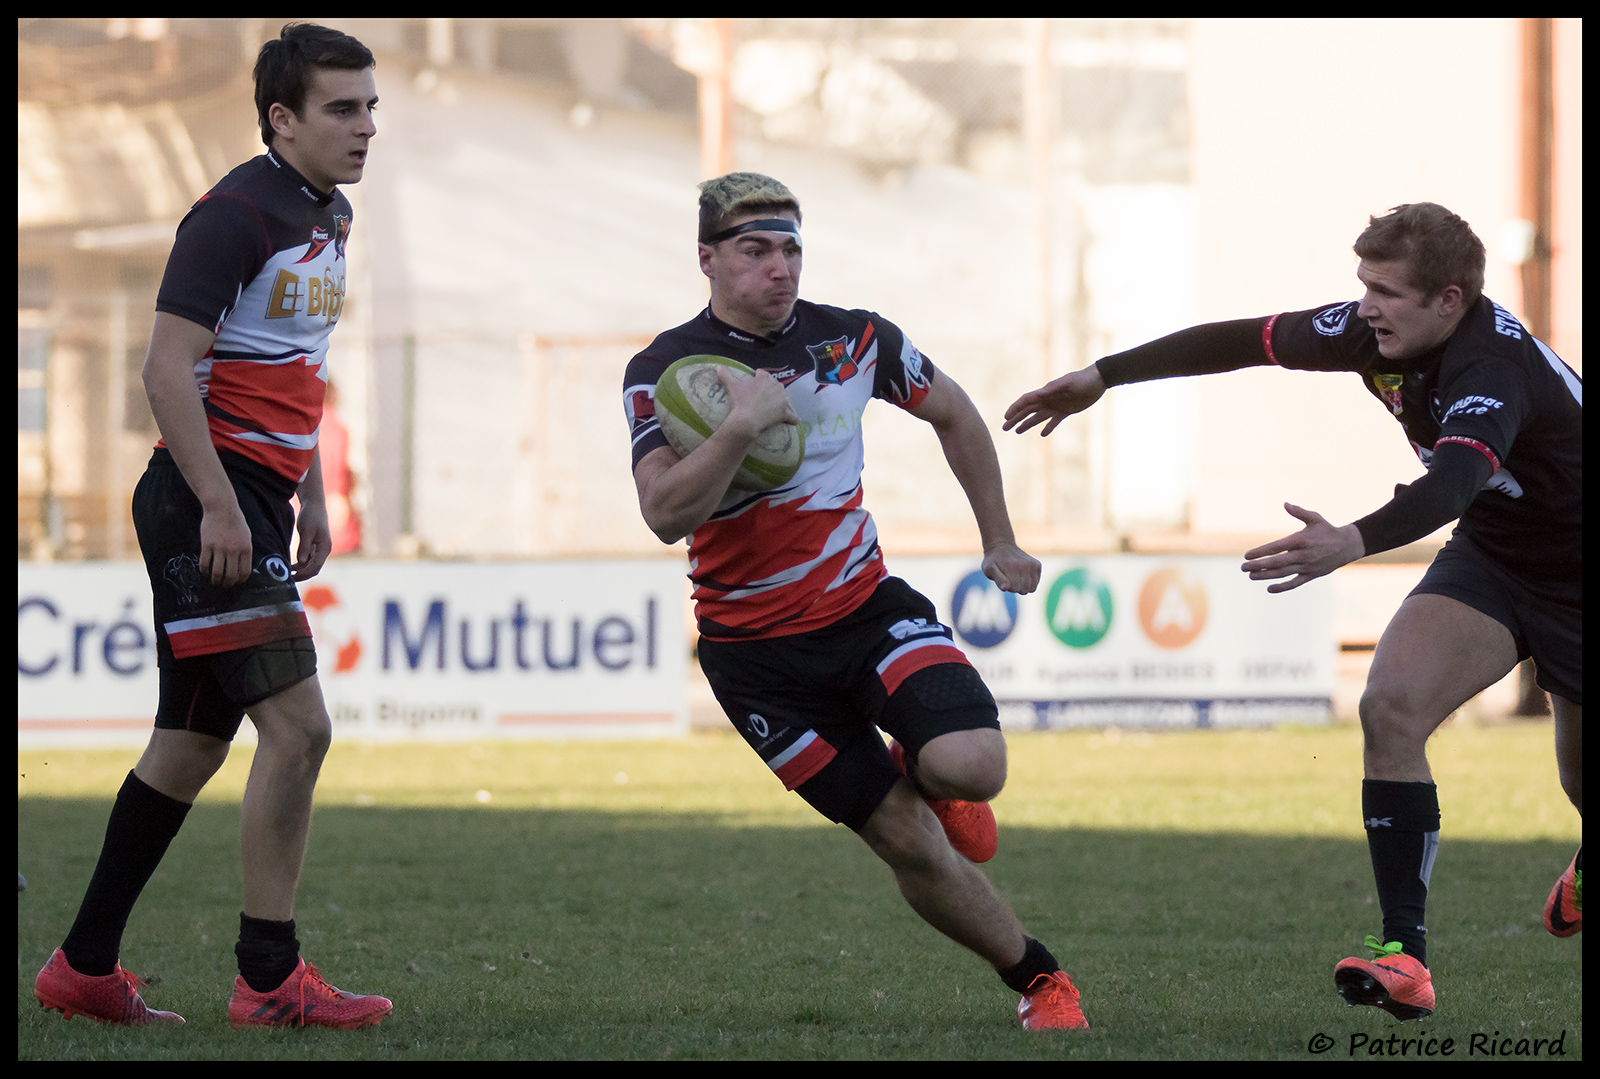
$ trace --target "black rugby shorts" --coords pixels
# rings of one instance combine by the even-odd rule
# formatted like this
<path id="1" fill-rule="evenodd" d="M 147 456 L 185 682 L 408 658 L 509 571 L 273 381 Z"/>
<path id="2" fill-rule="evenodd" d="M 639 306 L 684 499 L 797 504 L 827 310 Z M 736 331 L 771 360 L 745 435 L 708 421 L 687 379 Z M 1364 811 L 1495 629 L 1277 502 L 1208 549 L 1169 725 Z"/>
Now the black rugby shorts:
<path id="1" fill-rule="evenodd" d="M 247 707 L 315 674 L 315 653 L 309 627 L 290 569 L 290 540 L 293 530 L 292 483 L 235 454 L 219 453 L 252 534 L 253 570 L 245 582 L 230 589 L 214 585 L 199 572 L 201 506 L 167 450 L 158 449 L 133 493 L 132 516 L 153 593 L 160 689 L 156 728 L 193 730 L 231 741 Z"/>
<path id="2" fill-rule="evenodd" d="M 1453 534 L 1411 594 L 1437 594 L 1465 604 L 1503 624 L 1513 637 L 1519 660 L 1532 658 L 1536 668 L 1536 684 L 1545 691 L 1582 706 L 1582 574 L 1541 580 L 1509 569 L 1492 559 L 1468 537 Z"/>
<path id="3" fill-rule="evenodd" d="M 930 740 L 955 730 L 1000 729 L 994 699 L 938 617 L 934 605 L 899 578 L 885 578 L 865 603 L 832 625 L 790 636 L 733 642 L 701 639 L 699 660 L 712 689 L 731 722 L 778 778 L 827 818 L 859 832 L 900 777 L 877 728 L 882 728 L 903 746 L 912 760 Z"/>

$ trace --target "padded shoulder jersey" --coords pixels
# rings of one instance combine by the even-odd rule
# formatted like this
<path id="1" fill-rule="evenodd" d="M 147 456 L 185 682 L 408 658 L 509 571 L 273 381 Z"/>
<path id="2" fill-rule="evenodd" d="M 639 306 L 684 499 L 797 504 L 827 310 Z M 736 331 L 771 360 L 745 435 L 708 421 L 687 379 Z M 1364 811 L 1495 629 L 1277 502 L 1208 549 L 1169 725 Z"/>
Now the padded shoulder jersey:
<path id="1" fill-rule="evenodd" d="M 789 402 L 806 430 L 806 456 L 794 479 L 782 489 L 759 493 L 730 490 L 709 519 L 689 536 L 690 575 L 701 634 L 716 640 L 785 636 L 826 626 L 864 603 L 886 572 L 874 524 L 863 504 L 861 419 L 868 402 L 880 397 L 910 411 L 924 400 L 936 371 L 896 326 L 872 312 L 843 309 L 798 301 L 789 324 L 771 339 L 755 337 L 718 320 L 708 308 L 692 321 L 660 335 L 628 364 L 624 379 L 624 407 L 632 438 L 632 463 L 668 444 L 654 415 L 655 385 L 668 366 L 687 355 L 721 355 L 769 372 L 787 387 Z"/>
<path id="2" fill-rule="evenodd" d="M 351 206 L 342 193 L 320 193 L 281 158 L 270 151 L 236 168 L 195 204 L 181 222 L 158 295 L 156 308 L 214 330 L 217 339 L 195 369 L 214 446 L 246 456 L 297 484 L 307 473 L 315 450 L 325 394 L 328 339 L 342 311 L 346 286 L 345 249 L 351 226 Z"/>

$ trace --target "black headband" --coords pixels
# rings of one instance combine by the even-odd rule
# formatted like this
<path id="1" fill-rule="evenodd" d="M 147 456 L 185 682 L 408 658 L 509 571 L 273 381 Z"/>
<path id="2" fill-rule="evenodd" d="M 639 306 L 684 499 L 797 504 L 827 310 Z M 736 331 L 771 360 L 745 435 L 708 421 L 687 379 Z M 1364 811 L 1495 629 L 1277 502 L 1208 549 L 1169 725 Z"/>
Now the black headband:
<path id="1" fill-rule="evenodd" d="M 700 242 L 712 245 L 745 233 L 756 231 L 768 231 L 790 233 L 799 241 L 799 226 L 789 219 L 774 218 L 749 221 L 724 230 Z"/>

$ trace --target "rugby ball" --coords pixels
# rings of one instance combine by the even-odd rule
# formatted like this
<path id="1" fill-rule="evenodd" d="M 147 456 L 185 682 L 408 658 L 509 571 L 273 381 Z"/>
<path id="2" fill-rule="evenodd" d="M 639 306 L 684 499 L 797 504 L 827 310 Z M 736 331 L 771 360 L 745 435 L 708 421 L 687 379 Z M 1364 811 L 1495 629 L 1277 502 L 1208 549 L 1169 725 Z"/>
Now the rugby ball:
<path id="1" fill-rule="evenodd" d="M 712 355 L 694 355 L 677 360 L 663 374 L 656 385 L 655 402 L 656 417 L 669 444 L 680 457 L 686 457 L 722 425 L 730 410 L 729 396 L 718 375 L 719 368 L 728 369 L 736 379 L 754 378 L 754 370 L 736 360 Z M 767 491 L 783 486 L 795 476 L 804 458 L 805 439 L 802 426 L 777 422 L 759 434 L 732 481 L 732 488 L 747 491 Z"/>

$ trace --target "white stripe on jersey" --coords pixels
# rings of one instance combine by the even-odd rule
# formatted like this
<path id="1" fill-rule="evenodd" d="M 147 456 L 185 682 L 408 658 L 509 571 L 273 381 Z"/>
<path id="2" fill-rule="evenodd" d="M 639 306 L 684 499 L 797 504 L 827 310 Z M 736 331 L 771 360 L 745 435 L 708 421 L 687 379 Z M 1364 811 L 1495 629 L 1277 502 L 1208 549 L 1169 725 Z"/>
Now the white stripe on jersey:
<path id="1" fill-rule="evenodd" d="M 302 435 L 289 433 L 269 432 L 260 434 L 247 431 L 229 432 L 229 437 L 240 440 L 288 447 L 301 450 L 314 450 L 318 443 L 318 434 Z"/>
<path id="2" fill-rule="evenodd" d="M 751 582 L 745 586 L 726 593 L 720 598 L 722 602 L 742 599 L 779 589 L 802 581 L 821 564 L 852 546 L 852 542 L 865 521 L 869 526 L 867 535 L 862 537 L 861 545 L 869 548 L 876 539 L 875 526 L 865 508 L 857 507 L 844 515 L 839 524 L 829 535 L 820 552 L 811 559 L 789 567 L 774 576 Z M 860 562 L 829 584 L 824 591 L 832 591 L 860 569 Z"/>
<path id="3" fill-rule="evenodd" d="M 1582 406 L 1582 383 L 1566 364 L 1543 342 L 1533 337 L 1533 341 L 1551 368 L 1561 377 L 1581 409 Z"/>

